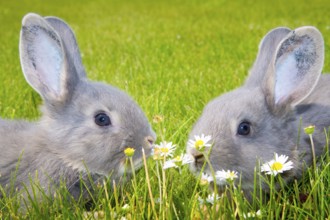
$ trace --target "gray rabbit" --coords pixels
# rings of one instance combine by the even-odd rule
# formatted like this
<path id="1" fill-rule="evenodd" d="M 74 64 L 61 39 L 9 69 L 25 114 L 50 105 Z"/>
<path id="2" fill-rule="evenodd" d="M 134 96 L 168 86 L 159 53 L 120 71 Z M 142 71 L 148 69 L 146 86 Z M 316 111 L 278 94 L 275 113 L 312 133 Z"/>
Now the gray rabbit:
<path id="1" fill-rule="evenodd" d="M 12 188 L 20 190 L 25 184 L 30 190 L 30 179 L 38 181 L 45 191 L 51 193 L 62 180 L 76 199 L 80 194 L 80 178 L 87 180 L 91 178 L 92 182 L 104 177 L 110 177 L 115 181 L 122 176 L 125 171 L 125 165 L 126 157 L 123 151 L 128 147 L 136 149 L 133 159 L 136 169 L 142 165 L 142 148 L 146 155 L 150 155 L 156 136 L 142 110 L 128 95 L 116 88 L 99 82 L 92 82 L 87 79 L 75 37 L 69 26 L 63 21 L 55 17 L 43 17 L 30 13 L 23 18 L 19 46 L 21 66 L 27 82 L 41 95 L 43 102 L 41 119 L 35 122 L 0 120 L 0 185 L 7 189 Z"/>
<path id="2" fill-rule="evenodd" d="M 315 27 L 302 27 L 295 30 L 284 28 L 277 28 L 270 31 L 261 41 L 257 58 L 244 85 L 211 101 L 204 109 L 202 114 L 194 126 L 190 134 L 190 140 L 196 135 L 208 135 L 212 137 L 213 145 L 209 156 L 210 162 L 214 170 L 235 170 L 241 177 L 242 188 L 248 198 L 253 189 L 254 183 L 254 170 L 257 165 L 274 159 L 274 153 L 288 156 L 293 163 L 293 168 L 281 175 L 285 181 L 289 181 L 301 177 L 304 165 L 312 165 L 312 150 L 309 138 L 302 129 L 309 125 L 315 125 L 314 140 L 316 156 L 320 156 L 325 149 L 326 140 L 325 131 L 330 125 L 330 75 L 321 75 L 324 59 L 324 44 L 322 34 Z M 195 162 L 190 167 L 193 172 L 199 172 L 205 161 L 203 154 L 187 144 L 187 152 L 195 157 Z M 210 167 L 206 165 L 205 171 L 211 175 Z M 222 192 L 224 188 L 222 184 L 219 184 L 219 191 Z M 263 188 L 267 191 L 267 186 L 264 184 Z"/>

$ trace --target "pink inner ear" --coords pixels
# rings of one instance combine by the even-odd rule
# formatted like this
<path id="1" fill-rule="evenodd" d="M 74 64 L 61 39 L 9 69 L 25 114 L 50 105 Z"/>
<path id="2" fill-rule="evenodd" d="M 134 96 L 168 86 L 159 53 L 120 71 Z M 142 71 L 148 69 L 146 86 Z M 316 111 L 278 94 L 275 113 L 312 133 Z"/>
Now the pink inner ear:
<path id="1" fill-rule="evenodd" d="M 277 104 L 287 99 L 293 92 L 299 83 L 298 76 L 298 71 L 296 60 L 294 56 L 294 53 L 291 53 L 285 56 L 286 55 L 284 55 L 277 60 L 275 71 L 276 71 L 275 95 L 275 104 Z"/>
<path id="2" fill-rule="evenodd" d="M 46 33 L 40 31 L 40 34 L 36 37 L 34 45 L 33 44 L 34 49 L 34 53 L 33 55 L 35 59 L 36 69 L 40 82 L 49 89 L 51 93 L 55 93 L 56 96 L 60 95 L 61 81 L 61 74 L 63 63 L 63 57 L 62 53 L 61 48 L 57 43 L 57 42 L 52 40 Z"/>

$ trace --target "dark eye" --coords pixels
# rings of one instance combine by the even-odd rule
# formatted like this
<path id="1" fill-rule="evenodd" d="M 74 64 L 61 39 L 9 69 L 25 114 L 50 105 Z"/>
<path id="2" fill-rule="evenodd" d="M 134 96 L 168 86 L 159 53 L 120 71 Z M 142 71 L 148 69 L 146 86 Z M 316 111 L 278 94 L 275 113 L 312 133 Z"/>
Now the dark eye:
<path id="1" fill-rule="evenodd" d="M 237 134 L 242 135 L 244 135 L 245 136 L 250 134 L 251 126 L 249 122 L 244 122 L 240 123 L 237 130 Z"/>
<path id="2" fill-rule="evenodd" d="M 104 113 L 100 113 L 96 115 L 95 118 L 95 123 L 99 126 L 109 126 L 111 123 L 110 119 L 108 115 Z"/>

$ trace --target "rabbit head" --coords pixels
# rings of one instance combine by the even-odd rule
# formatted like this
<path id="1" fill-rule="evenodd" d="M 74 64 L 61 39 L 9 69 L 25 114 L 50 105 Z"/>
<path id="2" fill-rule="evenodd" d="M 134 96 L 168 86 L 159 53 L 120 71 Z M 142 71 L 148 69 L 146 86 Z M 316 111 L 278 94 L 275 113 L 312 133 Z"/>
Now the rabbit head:
<path id="1" fill-rule="evenodd" d="M 41 119 L 37 124 L 40 135 L 32 141 L 40 143 L 46 150 L 61 159 L 66 165 L 78 170 L 87 170 L 92 173 L 103 175 L 120 175 L 124 172 L 126 157 L 123 151 L 128 147 L 136 149 L 133 159 L 136 168 L 142 164 L 142 149 L 149 155 L 156 137 L 145 115 L 138 105 L 124 92 L 112 86 L 97 82 L 92 82 L 87 79 L 75 37 L 69 26 L 63 21 L 54 17 L 41 17 L 35 14 L 28 14 L 23 18 L 20 40 L 20 54 L 21 64 L 25 78 L 35 91 L 39 93 L 43 100 L 42 110 L 43 114 Z"/>
<path id="2" fill-rule="evenodd" d="M 248 191 L 253 190 L 254 178 L 254 172 L 259 162 L 263 163 L 274 159 L 274 153 L 288 156 L 293 163 L 294 168 L 288 172 L 284 173 L 283 177 L 288 179 L 300 172 L 300 159 L 298 134 L 300 118 L 305 122 L 304 115 L 297 115 L 296 108 L 313 90 L 319 79 L 323 65 L 324 49 L 322 36 L 318 30 L 312 27 L 302 27 L 292 31 L 286 28 L 278 28 L 271 31 L 264 37 L 259 46 L 259 52 L 256 60 L 244 85 L 237 89 L 214 99 L 205 107 L 201 116 L 194 126 L 190 134 L 190 139 L 194 139 L 194 136 L 203 134 L 211 136 L 213 145 L 210 149 L 209 159 L 214 171 L 221 170 L 233 170 L 238 172 L 240 176 L 243 190 Z M 191 167 L 192 172 L 200 172 L 205 161 L 204 154 L 187 144 L 187 152 L 196 158 Z M 210 168 L 206 163 L 204 171 L 211 174 Z M 311 155 L 308 147 L 306 155 Z M 307 141 L 299 144 L 306 146 Z"/>

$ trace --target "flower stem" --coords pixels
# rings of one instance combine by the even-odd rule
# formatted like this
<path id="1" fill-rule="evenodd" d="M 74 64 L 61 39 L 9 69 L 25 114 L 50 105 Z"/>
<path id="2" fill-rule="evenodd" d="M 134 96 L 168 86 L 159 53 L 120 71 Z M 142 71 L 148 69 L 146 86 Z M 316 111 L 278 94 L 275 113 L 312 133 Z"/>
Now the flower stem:
<path id="1" fill-rule="evenodd" d="M 315 149 L 313 139 L 312 134 L 309 134 L 310 139 L 311 143 L 312 153 L 314 170 L 316 170 L 316 162 Z"/>
<path id="2" fill-rule="evenodd" d="M 159 161 L 156 161 L 156 169 L 158 181 L 159 187 L 159 194 L 160 204 L 162 204 L 162 198 L 163 200 L 162 195 L 162 186 L 161 182 L 162 183 L 160 174 L 159 169 Z M 160 208 L 162 207 L 161 205 Z"/>
<path id="3" fill-rule="evenodd" d="M 132 157 L 129 157 L 129 159 L 131 167 L 133 178 L 133 185 L 135 193 L 137 196 L 137 191 L 136 193 L 137 189 L 137 184 L 136 179 L 135 170 Z"/>
<path id="4" fill-rule="evenodd" d="M 163 215 L 163 219 L 165 219 L 165 214 L 167 209 L 166 205 L 167 206 L 166 202 L 167 200 L 166 185 L 166 176 L 165 171 L 166 170 L 162 169 L 163 183 L 163 197 L 164 197 L 163 199 L 164 203 L 160 205 L 163 206 L 164 204 Z M 166 157 L 164 157 L 164 162 L 165 164 Z M 163 168 L 163 165 L 162 166 Z"/>
<path id="5" fill-rule="evenodd" d="M 206 162 L 209 166 L 209 168 L 211 172 L 213 178 L 213 182 L 214 192 L 216 194 L 218 194 L 217 186 L 216 183 L 215 172 L 208 157 L 211 151 L 211 148 L 208 153 L 209 154 L 204 154 L 203 152 L 204 156 L 204 157 L 206 161 Z M 213 206 L 212 212 L 212 216 L 215 217 L 216 215 L 216 204 L 214 208 Z M 214 203 L 216 202 L 214 199 Z"/>
<path id="6" fill-rule="evenodd" d="M 217 192 L 217 187 L 216 183 L 215 172 L 208 157 L 210 155 L 202 153 L 204 154 L 204 159 L 205 157 L 206 162 L 209 166 L 209 170 L 210 169 L 214 182 L 213 180 L 214 187 L 214 191 Z"/>
<path id="7" fill-rule="evenodd" d="M 146 178 L 149 194 L 150 199 L 153 212 L 156 220 L 158 220 L 157 212 L 156 212 L 154 200 L 152 193 L 151 187 L 150 180 L 147 167 L 146 158 L 145 154 L 144 149 L 142 149 L 142 153 L 144 166 L 145 168 Z"/>

